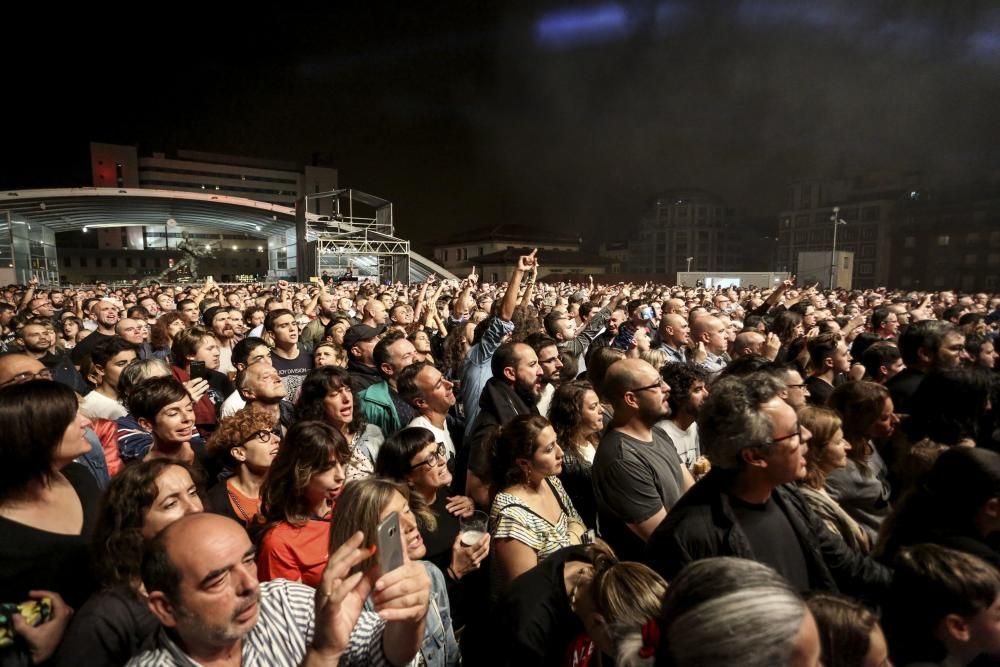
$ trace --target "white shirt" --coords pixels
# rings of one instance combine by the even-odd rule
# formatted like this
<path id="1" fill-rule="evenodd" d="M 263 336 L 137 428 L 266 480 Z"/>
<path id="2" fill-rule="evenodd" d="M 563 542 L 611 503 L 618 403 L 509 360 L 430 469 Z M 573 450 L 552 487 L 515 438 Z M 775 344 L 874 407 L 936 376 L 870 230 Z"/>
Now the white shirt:
<path id="1" fill-rule="evenodd" d="M 672 420 L 660 420 L 655 426 L 665 432 L 673 443 L 680 458 L 689 469 L 700 456 L 700 447 L 696 422 L 692 423 L 686 430 L 681 430 Z"/>
<path id="2" fill-rule="evenodd" d="M 122 404 L 101 394 L 95 390 L 87 394 L 81 402 L 79 408 L 80 413 L 86 417 L 92 419 L 102 419 L 115 420 L 126 415 L 127 411 Z"/>
<path id="3" fill-rule="evenodd" d="M 420 427 L 425 428 L 433 433 L 435 437 L 435 442 L 443 444 L 447 450 L 449 459 L 453 458 L 456 454 L 456 450 L 447 428 L 441 429 L 435 427 L 425 416 L 418 416 L 409 423 L 407 427 Z"/>
<path id="4" fill-rule="evenodd" d="M 234 391 L 223 402 L 220 409 L 220 418 L 226 418 L 235 414 L 241 410 L 246 406 L 246 402 L 242 398 L 238 391 Z"/>
<path id="5" fill-rule="evenodd" d="M 555 385 L 551 383 L 546 383 L 544 386 L 536 406 L 540 415 L 547 417 L 555 391 Z"/>

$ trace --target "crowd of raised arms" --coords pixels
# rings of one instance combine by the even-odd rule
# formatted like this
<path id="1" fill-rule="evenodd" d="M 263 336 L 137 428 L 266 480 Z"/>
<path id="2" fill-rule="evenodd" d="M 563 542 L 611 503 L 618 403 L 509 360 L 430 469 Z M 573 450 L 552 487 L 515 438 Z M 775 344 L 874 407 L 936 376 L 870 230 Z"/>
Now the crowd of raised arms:
<path id="1" fill-rule="evenodd" d="M 810 667 L 1000 664 L 1000 395 L 995 368 L 1000 295 L 882 289 L 829 291 L 795 283 L 727 288 L 612 283 L 614 275 L 569 282 L 536 281 L 542 254 L 522 255 L 505 283 L 429 279 L 422 284 L 379 284 L 373 280 L 296 283 L 42 287 L 37 281 L 0 288 L 0 665 L 304 665 Z"/>

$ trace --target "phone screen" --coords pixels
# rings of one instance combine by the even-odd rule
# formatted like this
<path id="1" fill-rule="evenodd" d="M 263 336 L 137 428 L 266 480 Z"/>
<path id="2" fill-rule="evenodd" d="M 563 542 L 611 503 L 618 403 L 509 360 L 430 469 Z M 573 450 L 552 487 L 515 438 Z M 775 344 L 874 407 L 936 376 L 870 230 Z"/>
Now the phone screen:
<path id="1" fill-rule="evenodd" d="M 403 562 L 402 540 L 398 513 L 394 512 L 378 525 L 377 530 L 378 561 L 383 574 L 402 566 Z"/>
<path id="2" fill-rule="evenodd" d="M 190 376 L 192 379 L 197 378 L 203 378 L 207 376 L 206 366 L 204 361 L 192 361 L 190 364 Z"/>

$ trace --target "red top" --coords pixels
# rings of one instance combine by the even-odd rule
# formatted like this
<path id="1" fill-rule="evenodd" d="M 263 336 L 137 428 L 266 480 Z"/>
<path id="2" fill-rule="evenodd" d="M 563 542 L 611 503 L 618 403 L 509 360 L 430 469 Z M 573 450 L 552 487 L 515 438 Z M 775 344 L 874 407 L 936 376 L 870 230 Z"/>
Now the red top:
<path id="1" fill-rule="evenodd" d="M 330 530 L 330 522 L 325 520 L 308 520 L 304 526 L 297 527 L 285 522 L 278 523 L 266 533 L 260 544 L 257 557 L 258 579 L 264 581 L 281 578 L 301 582 L 314 588 L 319 586 L 322 574 L 329 557 L 328 547 Z"/>

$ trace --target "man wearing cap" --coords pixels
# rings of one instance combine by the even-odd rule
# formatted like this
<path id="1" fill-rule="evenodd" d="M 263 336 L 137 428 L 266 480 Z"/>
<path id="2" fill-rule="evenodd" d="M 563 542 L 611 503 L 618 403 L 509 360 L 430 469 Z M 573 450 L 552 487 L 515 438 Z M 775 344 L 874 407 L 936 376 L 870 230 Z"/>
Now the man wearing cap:
<path id="1" fill-rule="evenodd" d="M 228 307 L 214 306 L 206 309 L 203 315 L 203 321 L 206 327 L 212 330 L 219 342 L 220 358 L 219 371 L 227 374 L 235 371 L 232 361 L 233 346 L 235 341 L 235 332 L 233 328 Z"/>
<path id="2" fill-rule="evenodd" d="M 351 377 L 352 391 L 358 393 L 383 380 L 374 362 L 374 349 L 385 329 L 384 324 L 375 327 L 364 324 L 358 324 L 353 326 L 345 333 L 343 346 L 348 354 L 348 365 L 347 369 Z"/>

